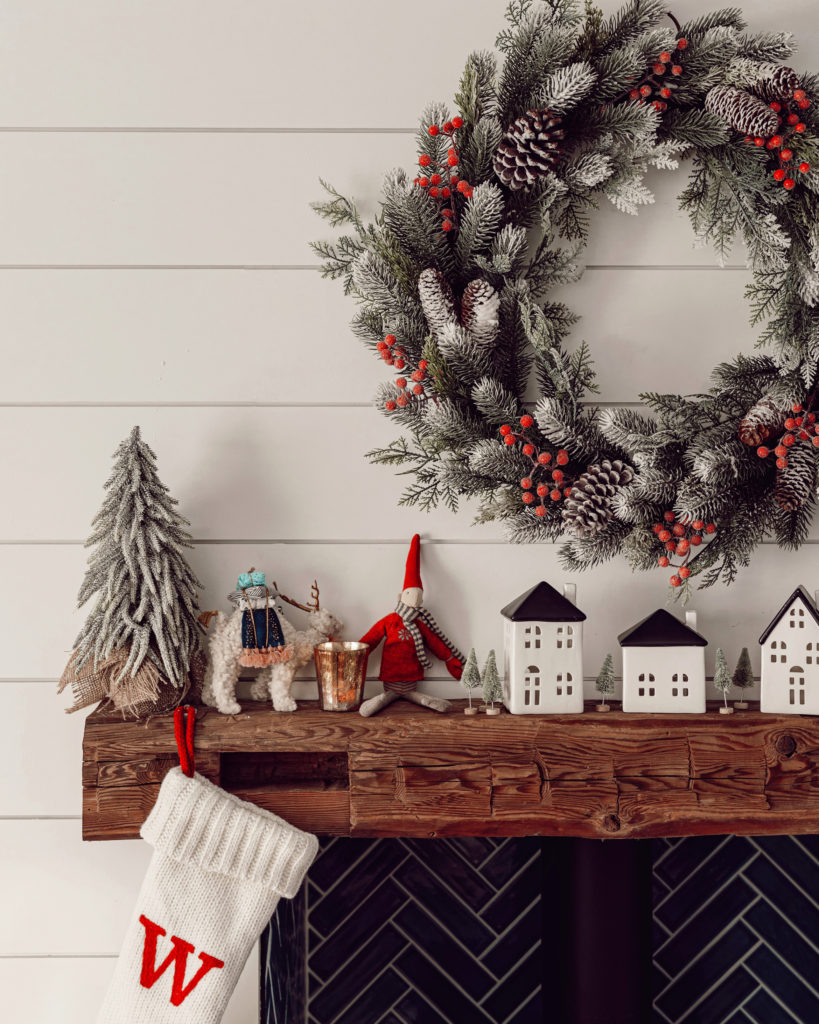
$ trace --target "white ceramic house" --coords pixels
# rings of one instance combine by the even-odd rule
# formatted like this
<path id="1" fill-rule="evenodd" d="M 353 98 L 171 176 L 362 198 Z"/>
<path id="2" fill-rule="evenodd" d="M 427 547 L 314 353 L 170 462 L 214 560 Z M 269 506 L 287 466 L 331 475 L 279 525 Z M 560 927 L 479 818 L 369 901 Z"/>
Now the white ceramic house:
<path id="1" fill-rule="evenodd" d="M 624 712 L 704 713 L 706 708 L 704 649 L 709 642 L 696 631 L 696 612 L 687 611 L 685 624 L 665 609 L 659 609 L 618 637 L 623 655 L 623 697 L 622 708 Z"/>
<path id="2" fill-rule="evenodd" d="M 819 613 L 808 592 L 801 585 L 790 596 L 760 637 L 761 655 L 761 711 L 772 713 L 819 714 Z"/>
<path id="3" fill-rule="evenodd" d="M 501 613 L 504 618 L 504 704 L 512 714 L 572 713 L 583 712 L 582 624 L 587 616 L 574 605 L 575 586 L 566 584 L 562 595 L 546 582 L 541 582 L 502 609 Z"/>

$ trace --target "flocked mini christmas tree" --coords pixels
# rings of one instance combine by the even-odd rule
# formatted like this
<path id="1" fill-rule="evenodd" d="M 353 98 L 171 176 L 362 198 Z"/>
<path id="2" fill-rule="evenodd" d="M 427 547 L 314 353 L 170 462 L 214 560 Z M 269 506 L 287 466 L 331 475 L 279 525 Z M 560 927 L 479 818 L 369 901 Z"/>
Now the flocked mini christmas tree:
<path id="1" fill-rule="evenodd" d="M 605 712 L 609 710 L 610 706 L 607 702 L 607 698 L 613 694 L 615 687 L 615 680 L 613 668 L 613 660 L 612 656 L 609 652 L 606 656 L 600 671 L 595 682 L 596 691 L 602 695 L 602 702 L 597 707 L 597 711 Z"/>
<path id="2" fill-rule="evenodd" d="M 743 695 L 741 700 L 735 702 L 735 708 L 742 710 L 747 710 L 748 704 L 744 697 L 744 691 L 752 687 L 755 683 L 748 647 L 743 647 L 733 674 L 732 681 L 733 685 L 741 691 Z"/>
<path id="3" fill-rule="evenodd" d="M 714 683 L 714 687 L 722 694 L 723 702 L 723 706 L 719 709 L 721 714 L 729 714 L 733 712 L 733 708 L 728 706 L 728 693 L 732 684 L 732 678 L 725 655 L 721 648 L 718 648 L 716 652 Z"/>
<path id="4" fill-rule="evenodd" d="M 482 685 L 481 676 L 478 666 L 475 649 L 471 647 L 460 681 L 462 686 L 467 690 L 469 704 L 464 710 L 464 714 L 473 715 L 477 713 L 477 708 L 473 706 L 472 699 L 472 691 Z"/>
<path id="5" fill-rule="evenodd" d="M 70 684 L 74 693 L 74 710 L 109 696 L 120 709 L 138 713 L 169 691 L 168 707 L 179 701 L 187 689 L 192 656 L 198 645 L 197 588 L 201 587 L 185 559 L 184 549 L 192 546 L 187 522 L 176 509 L 177 502 L 157 475 L 156 456 L 141 437 L 138 425 L 119 446 L 114 456 L 114 469 L 105 485 L 106 495 L 85 546 L 93 548 L 78 598 L 79 607 L 95 597 L 92 609 L 75 643 L 72 657 L 60 683 L 60 690 Z"/>
<path id="6" fill-rule="evenodd" d="M 494 650 L 490 650 L 485 663 L 481 678 L 483 696 L 485 703 L 484 711 L 489 715 L 500 715 L 500 709 L 495 707 L 495 703 L 502 699 L 502 687 L 497 667 L 495 654 Z"/>

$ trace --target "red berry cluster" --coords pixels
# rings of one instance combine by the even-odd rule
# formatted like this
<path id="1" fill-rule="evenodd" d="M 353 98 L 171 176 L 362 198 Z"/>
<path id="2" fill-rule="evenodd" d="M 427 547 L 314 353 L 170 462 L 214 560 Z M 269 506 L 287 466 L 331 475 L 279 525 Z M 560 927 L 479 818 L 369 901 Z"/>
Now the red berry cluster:
<path id="1" fill-rule="evenodd" d="M 682 37 L 677 39 L 674 51 L 666 50 L 660 53 L 642 80 L 627 91 L 619 99 L 627 98 L 642 104 L 650 102 L 657 111 L 666 110 L 676 84 L 675 80 L 683 75 L 683 67 L 680 61 L 689 44 L 687 39 Z"/>
<path id="2" fill-rule="evenodd" d="M 807 161 L 799 159 L 794 152 L 794 145 L 798 146 L 800 137 L 806 132 L 806 126 L 799 112 L 807 109 L 812 105 L 804 89 L 795 89 L 792 96 L 769 104 L 770 108 L 778 114 L 779 131 L 769 138 L 749 136 L 745 136 L 745 142 L 760 148 L 765 148 L 777 154 L 777 165 L 772 174 L 775 181 L 781 184 L 783 188 L 789 191 L 795 188 L 797 182 L 796 173 L 808 174 L 812 167 Z"/>
<path id="3" fill-rule="evenodd" d="M 427 397 L 423 382 L 427 379 L 428 362 L 422 358 L 415 364 L 410 360 L 402 346 L 398 345 L 396 337 L 392 334 L 387 334 L 383 340 L 378 342 L 377 349 L 384 361 L 399 371 L 406 371 L 405 375 L 397 376 L 394 383 L 399 392 L 395 399 L 388 399 L 383 407 L 389 412 L 394 412 L 398 408 L 404 408 L 414 400 L 422 400 Z"/>
<path id="4" fill-rule="evenodd" d="M 467 199 L 473 195 L 473 188 L 466 179 L 460 177 L 457 171 L 460 159 L 454 136 L 456 131 L 463 127 L 463 118 L 456 116 L 442 125 L 432 124 L 427 129 L 429 135 L 433 137 L 443 134 L 449 138 L 451 144 L 447 153 L 446 164 L 434 163 L 430 155 L 425 153 L 420 156 L 418 161 L 423 173 L 414 179 L 414 185 L 426 190 L 437 202 L 442 221 L 441 230 L 448 233 L 457 227 L 457 213 L 455 199 L 458 193 Z"/>
<path id="5" fill-rule="evenodd" d="M 535 505 L 534 511 L 537 516 L 544 517 L 547 513 L 546 501 L 556 502 L 569 496 L 572 488 L 572 482 L 560 467 L 566 466 L 570 461 L 568 452 L 562 449 L 555 452 L 539 449 L 526 433 L 534 424 L 533 416 L 525 413 L 520 419 L 520 429 L 516 432 L 509 423 L 500 426 L 500 433 L 505 444 L 510 448 L 521 442 L 523 454 L 529 458 L 532 464 L 532 473 L 521 479 L 520 484 L 523 490 L 522 501 L 528 507 Z"/>
<path id="6" fill-rule="evenodd" d="M 814 447 L 819 447 L 819 426 L 816 422 L 816 414 L 811 412 L 805 413 L 802 405 L 797 403 L 792 406 L 792 415 L 785 420 L 785 432 L 773 449 L 763 445 L 757 448 L 757 454 L 763 459 L 773 454 L 776 459 L 776 466 L 780 469 L 786 468 L 788 464 L 788 451 L 794 445 L 800 442 L 810 442 Z"/>
<path id="7" fill-rule="evenodd" d="M 704 535 L 713 535 L 716 531 L 715 523 L 706 523 L 701 519 L 696 519 L 689 523 L 678 520 L 673 511 L 665 511 L 662 522 L 654 524 L 652 530 L 666 552 L 658 557 L 658 566 L 663 567 L 673 566 L 679 571 L 670 577 L 671 587 L 680 587 L 685 579 L 691 576 L 691 570 L 688 564 L 694 550 L 703 544 Z M 675 556 L 682 560 L 675 564 L 670 560 Z"/>

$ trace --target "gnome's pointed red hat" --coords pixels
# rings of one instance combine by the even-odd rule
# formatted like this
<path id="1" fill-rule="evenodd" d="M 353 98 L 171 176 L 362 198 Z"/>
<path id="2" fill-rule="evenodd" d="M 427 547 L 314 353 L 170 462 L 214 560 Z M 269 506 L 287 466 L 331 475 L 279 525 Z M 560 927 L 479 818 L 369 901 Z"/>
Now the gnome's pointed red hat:
<path id="1" fill-rule="evenodd" d="M 412 539 L 407 559 L 403 589 L 414 588 L 423 589 L 420 573 L 420 534 L 415 534 Z"/>

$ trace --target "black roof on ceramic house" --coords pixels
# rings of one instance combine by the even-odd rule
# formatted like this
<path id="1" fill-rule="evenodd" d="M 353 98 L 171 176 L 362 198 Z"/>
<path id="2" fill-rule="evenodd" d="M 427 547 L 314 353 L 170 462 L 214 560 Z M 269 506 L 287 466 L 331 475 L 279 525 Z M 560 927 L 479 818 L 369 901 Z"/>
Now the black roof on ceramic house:
<path id="1" fill-rule="evenodd" d="M 776 614 L 759 638 L 759 643 L 764 644 L 768 637 L 775 627 L 797 599 L 801 599 L 809 613 L 816 623 L 819 624 L 819 614 L 814 603 L 806 589 L 800 585 L 788 598 Z"/>
<path id="2" fill-rule="evenodd" d="M 502 609 L 500 614 L 513 621 L 551 621 L 562 622 L 585 621 L 587 617 L 580 609 L 545 581 L 541 581 Z"/>
<path id="3" fill-rule="evenodd" d="M 665 609 L 659 609 L 618 636 L 620 646 L 663 647 L 690 646 L 707 646 L 708 642 L 705 638 Z"/>

